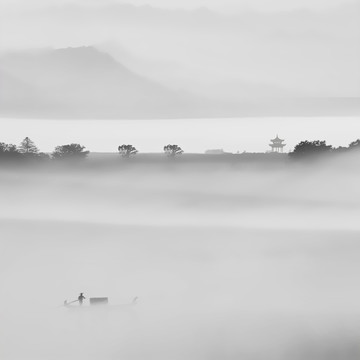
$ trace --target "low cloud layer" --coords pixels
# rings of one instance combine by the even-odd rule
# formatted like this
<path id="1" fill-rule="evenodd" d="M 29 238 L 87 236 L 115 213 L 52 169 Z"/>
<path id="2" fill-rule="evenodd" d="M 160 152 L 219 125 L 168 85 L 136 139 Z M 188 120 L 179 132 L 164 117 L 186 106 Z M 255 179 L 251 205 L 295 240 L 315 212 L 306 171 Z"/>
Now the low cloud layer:
<path id="1" fill-rule="evenodd" d="M 161 162 L 147 163 L 116 162 L 116 166 L 72 168 L 6 170 L 1 172 L 1 199 L 8 205 L 1 210 L 0 284 L 2 291 L 2 305 L 0 311 L 0 357 L 4 359 L 115 359 L 122 357 L 129 359 L 192 359 L 227 358 L 300 360 L 306 357 L 319 360 L 327 360 L 336 353 L 342 360 L 356 360 L 359 355 L 358 287 L 354 286 L 359 269 L 358 251 L 359 170 L 352 166 L 357 159 L 345 158 L 326 165 L 286 166 L 275 165 L 261 169 L 265 164 L 242 165 L 211 163 L 201 164 Z M 87 298 L 81 310 L 75 303 L 70 310 L 61 306 L 64 300 L 73 300 L 83 291 L 86 297 L 108 296 L 110 304 L 107 308 L 89 309 Z M 135 296 L 139 297 L 138 306 L 127 306 Z"/>

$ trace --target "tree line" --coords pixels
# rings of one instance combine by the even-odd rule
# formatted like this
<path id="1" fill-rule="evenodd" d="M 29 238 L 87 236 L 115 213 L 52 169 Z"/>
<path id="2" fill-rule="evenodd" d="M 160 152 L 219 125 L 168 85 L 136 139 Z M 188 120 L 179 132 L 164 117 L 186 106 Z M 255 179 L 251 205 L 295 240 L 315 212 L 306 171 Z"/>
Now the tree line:
<path id="1" fill-rule="evenodd" d="M 55 147 L 54 151 L 50 154 L 45 153 L 40 151 L 33 141 L 27 136 L 18 146 L 11 144 L 0 142 L 0 159 L 15 160 L 55 160 L 78 159 L 85 159 L 91 151 L 86 150 L 85 146 L 75 143 L 68 144 Z M 133 145 L 127 144 L 123 144 L 118 147 L 118 151 L 120 155 L 127 158 L 138 153 L 138 150 Z M 167 156 L 172 157 L 182 154 L 184 152 L 181 147 L 175 144 L 174 145 L 168 144 L 162 149 Z"/>
<path id="2" fill-rule="evenodd" d="M 85 159 L 91 151 L 86 150 L 85 146 L 75 143 L 65 145 L 57 146 L 51 154 L 40 152 L 38 148 L 30 138 L 26 137 L 18 146 L 11 144 L 0 142 L 0 160 L 50 160 Z M 360 150 L 360 138 L 348 144 L 348 147 L 341 147 L 336 148 L 331 145 L 326 144 L 326 141 L 317 140 L 313 141 L 304 140 L 297 144 L 294 149 L 289 155 L 293 159 L 301 159 L 312 158 L 327 154 L 336 154 L 350 152 L 354 150 Z M 122 157 L 127 158 L 137 154 L 138 150 L 131 144 L 118 145 L 118 152 Z M 185 153 L 180 146 L 175 144 L 168 144 L 163 147 L 164 154 L 169 157 L 174 157 Z"/>
<path id="3" fill-rule="evenodd" d="M 63 159 L 86 158 L 89 153 L 90 152 L 85 150 L 85 147 L 79 144 L 72 144 L 57 146 L 51 154 L 40 152 L 38 148 L 32 140 L 27 136 L 18 146 L 11 144 L 0 142 L 0 159 L 11 160 L 38 160 Z"/>
<path id="4" fill-rule="evenodd" d="M 309 141 L 305 140 L 296 145 L 293 151 L 289 153 L 289 156 L 294 159 L 302 159 L 318 157 L 324 155 L 331 155 L 335 154 L 348 153 L 355 150 L 360 150 L 360 139 L 357 139 L 349 144 L 348 147 L 343 147 L 341 146 L 336 148 L 331 145 L 326 144 L 326 141 L 314 140 L 316 141 Z"/>

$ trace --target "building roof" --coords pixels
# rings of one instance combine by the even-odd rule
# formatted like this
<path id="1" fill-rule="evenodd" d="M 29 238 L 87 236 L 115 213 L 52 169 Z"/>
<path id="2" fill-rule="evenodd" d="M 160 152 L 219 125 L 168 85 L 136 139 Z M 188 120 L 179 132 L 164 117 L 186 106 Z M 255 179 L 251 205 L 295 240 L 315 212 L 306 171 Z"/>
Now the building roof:
<path id="1" fill-rule="evenodd" d="M 284 139 L 280 139 L 278 136 L 277 134 L 275 139 L 272 139 L 269 141 L 274 142 L 276 143 L 285 141 Z"/>

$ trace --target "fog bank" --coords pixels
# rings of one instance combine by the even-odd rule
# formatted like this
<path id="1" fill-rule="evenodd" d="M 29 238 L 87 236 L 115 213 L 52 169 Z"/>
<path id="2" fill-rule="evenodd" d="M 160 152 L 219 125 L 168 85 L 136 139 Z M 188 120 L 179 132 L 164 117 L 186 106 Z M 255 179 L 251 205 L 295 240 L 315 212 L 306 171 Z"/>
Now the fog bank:
<path id="1" fill-rule="evenodd" d="M 0 311 L 0 358 L 5 359 L 156 359 L 285 359 L 331 359 L 354 360 L 359 358 L 359 289 L 356 285 L 359 271 L 359 234 L 358 215 L 360 200 L 358 186 L 360 173 L 353 160 L 345 158 L 325 164 L 276 166 L 261 169 L 260 163 L 247 166 L 166 162 L 151 164 L 118 162 L 117 167 L 51 168 L 0 170 L 0 195 L 4 203 L 0 215 L 1 236 L 0 269 L 1 304 Z M 63 308 L 62 301 L 75 299 L 81 291 L 86 297 L 109 296 L 110 305 L 128 304 L 137 295 L 139 299 L 137 306 L 107 307 L 86 311 Z"/>

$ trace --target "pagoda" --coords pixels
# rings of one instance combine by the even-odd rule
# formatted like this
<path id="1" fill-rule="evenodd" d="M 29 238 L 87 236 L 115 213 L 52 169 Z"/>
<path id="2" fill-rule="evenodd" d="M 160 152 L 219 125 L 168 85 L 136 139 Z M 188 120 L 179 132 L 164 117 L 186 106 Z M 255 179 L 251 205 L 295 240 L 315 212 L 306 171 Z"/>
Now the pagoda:
<path id="1" fill-rule="evenodd" d="M 282 143 L 286 140 L 284 140 L 279 138 L 278 135 L 277 135 L 275 139 L 272 139 L 270 140 L 272 143 L 268 145 L 272 148 L 272 152 L 277 152 L 277 153 L 281 152 L 282 154 L 283 150 L 283 148 L 287 145 Z"/>

